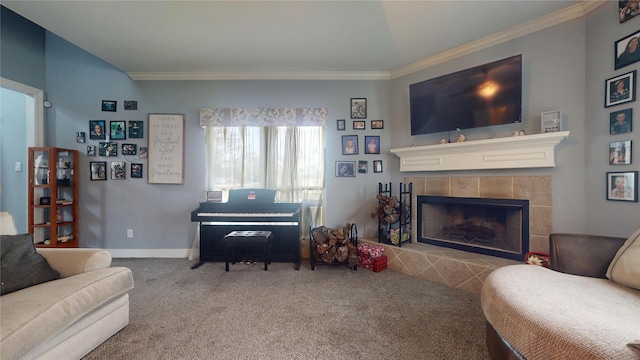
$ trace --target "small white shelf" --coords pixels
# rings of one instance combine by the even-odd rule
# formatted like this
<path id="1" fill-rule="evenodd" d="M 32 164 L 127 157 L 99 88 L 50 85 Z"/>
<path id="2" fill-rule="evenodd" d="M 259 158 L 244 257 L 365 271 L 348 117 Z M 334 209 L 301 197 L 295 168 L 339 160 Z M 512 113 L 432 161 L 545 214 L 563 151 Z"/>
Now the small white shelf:
<path id="1" fill-rule="evenodd" d="M 555 158 L 554 154 L 555 146 L 569 137 L 569 131 L 558 132 L 480 140 L 464 142 L 400 148 L 389 150 L 400 158 L 400 172 L 415 171 L 437 171 L 460 170 L 525 168 L 555 167 Z"/>

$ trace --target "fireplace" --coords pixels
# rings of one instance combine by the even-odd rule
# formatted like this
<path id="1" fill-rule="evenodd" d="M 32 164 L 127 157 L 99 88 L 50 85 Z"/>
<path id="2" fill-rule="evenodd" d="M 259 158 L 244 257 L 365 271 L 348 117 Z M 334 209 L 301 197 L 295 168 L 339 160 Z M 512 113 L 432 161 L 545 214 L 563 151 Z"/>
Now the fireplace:
<path id="1" fill-rule="evenodd" d="M 515 260 L 522 260 L 529 247 L 529 200 L 513 199 L 473 198 L 438 196 L 417 196 L 417 241 L 424 243 Z"/>

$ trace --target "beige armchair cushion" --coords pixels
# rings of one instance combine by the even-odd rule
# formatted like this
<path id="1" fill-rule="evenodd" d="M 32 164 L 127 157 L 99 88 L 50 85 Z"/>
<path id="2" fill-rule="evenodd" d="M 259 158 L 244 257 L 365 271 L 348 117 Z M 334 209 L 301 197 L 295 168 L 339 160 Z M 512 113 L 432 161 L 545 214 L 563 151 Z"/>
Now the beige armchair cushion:
<path id="1" fill-rule="evenodd" d="M 640 228 L 629 237 L 618 251 L 609 266 L 606 274 L 607 278 L 614 282 L 640 290 Z"/>
<path id="2" fill-rule="evenodd" d="M 14 218 L 12 214 L 8 212 L 0 212 L 0 235 L 17 235 L 17 227 L 16 229 Z"/>

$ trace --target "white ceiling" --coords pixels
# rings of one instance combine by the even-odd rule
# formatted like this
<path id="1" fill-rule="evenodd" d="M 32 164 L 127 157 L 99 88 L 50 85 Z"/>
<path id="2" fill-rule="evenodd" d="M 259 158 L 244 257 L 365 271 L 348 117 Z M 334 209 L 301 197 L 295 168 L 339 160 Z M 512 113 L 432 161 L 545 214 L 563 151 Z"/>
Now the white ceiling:
<path id="1" fill-rule="evenodd" d="M 461 53 L 479 44 L 497 42 L 583 15 L 605 0 L 416 1 L 193 1 L 58 1 L 2 1 L 2 5 L 129 74 L 133 79 L 299 78 L 392 78 L 444 59 L 443 54 Z"/>

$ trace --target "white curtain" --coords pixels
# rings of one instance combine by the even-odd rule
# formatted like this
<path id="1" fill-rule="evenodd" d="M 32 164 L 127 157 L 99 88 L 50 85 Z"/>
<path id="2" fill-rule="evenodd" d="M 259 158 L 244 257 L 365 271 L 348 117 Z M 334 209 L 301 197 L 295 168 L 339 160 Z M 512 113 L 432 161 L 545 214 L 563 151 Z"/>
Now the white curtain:
<path id="1" fill-rule="evenodd" d="M 206 128 L 206 190 L 223 190 L 223 200 L 227 198 L 229 189 L 250 188 L 267 188 L 276 190 L 276 202 L 302 202 L 304 216 L 310 207 L 322 209 L 322 199 L 324 195 L 325 153 L 325 128 L 321 126 L 213 126 Z M 321 218 L 322 210 L 315 215 L 315 209 L 312 217 Z M 309 224 L 305 220 L 304 227 L 305 233 Z M 311 226 L 319 221 L 315 220 Z"/>

